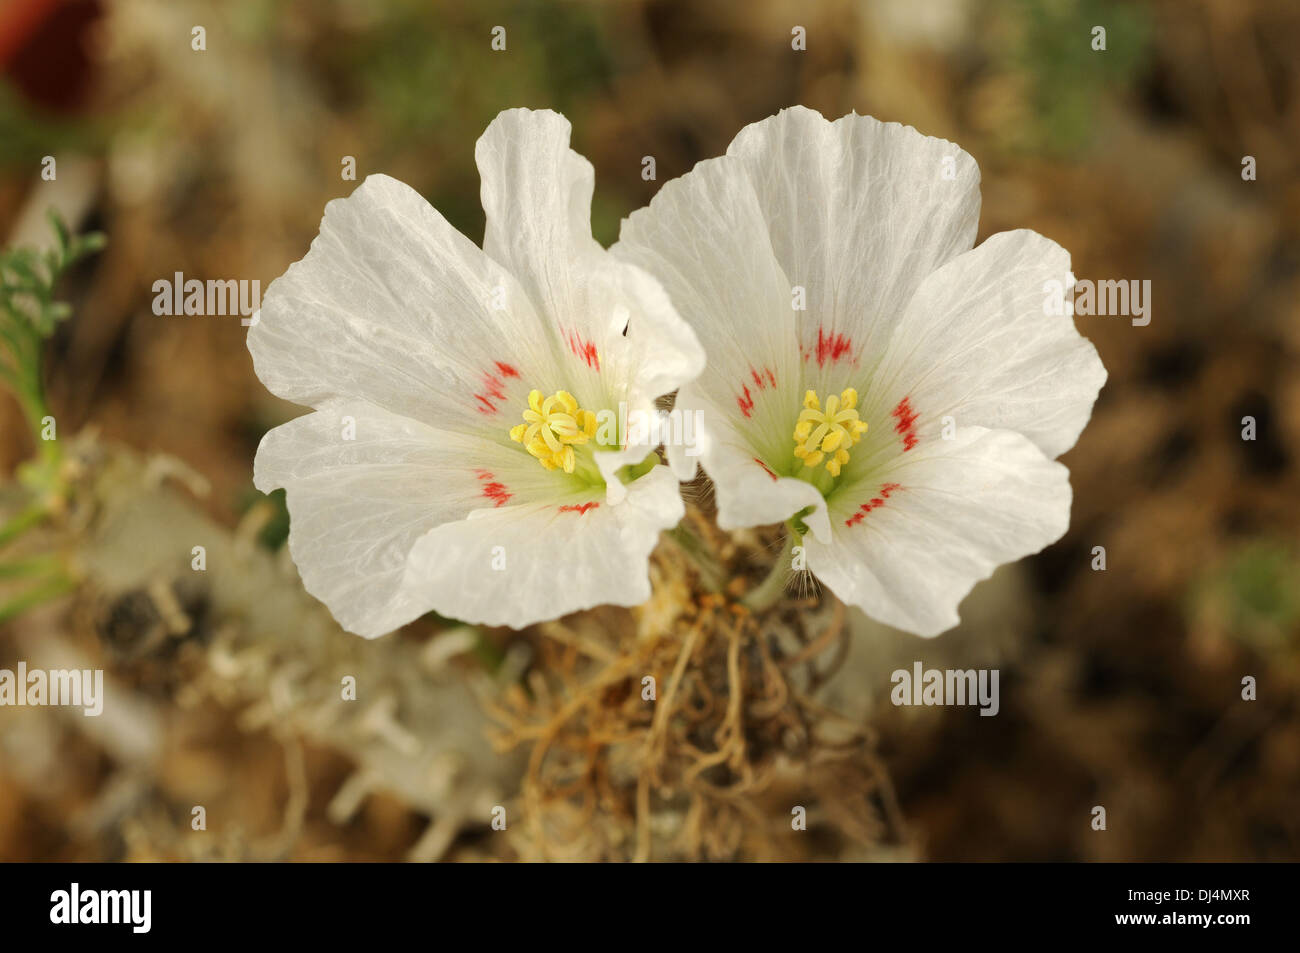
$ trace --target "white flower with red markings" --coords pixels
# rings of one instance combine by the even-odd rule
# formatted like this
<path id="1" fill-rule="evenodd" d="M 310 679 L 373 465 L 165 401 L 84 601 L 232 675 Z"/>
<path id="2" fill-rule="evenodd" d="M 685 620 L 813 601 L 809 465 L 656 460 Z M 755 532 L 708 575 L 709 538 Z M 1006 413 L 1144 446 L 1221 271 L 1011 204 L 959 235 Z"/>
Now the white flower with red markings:
<path id="1" fill-rule="evenodd" d="M 727 529 L 789 521 L 811 570 L 841 598 L 882 621 L 929 637 L 956 625 L 961 598 L 998 565 L 1038 551 L 1066 532 L 1071 498 L 1067 470 L 1054 459 L 1074 445 L 1107 374 L 1090 343 L 1079 335 L 1070 316 L 1045 316 L 1044 286 L 1070 280 L 1070 256 L 1058 245 L 1029 230 L 1000 233 L 974 248 L 980 200 L 975 160 L 952 143 L 854 114 L 831 123 L 809 109 L 794 108 L 742 130 L 725 154 L 666 184 L 649 206 L 628 217 L 613 253 L 658 277 L 705 347 L 708 372 L 679 391 L 677 408 L 705 411 L 699 459 L 716 486 L 719 525 Z M 684 479 L 694 472 L 695 460 L 669 447 L 670 461 Z"/>
<path id="2" fill-rule="evenodd" d="M 247 339 L 257 374 L 271 392 L 315 410 L 267 433 L 257 452 L 254 483 L 265 492 L 284 486 L 291 518 L 289 547 L 306 585 L 350 631 L 373 638 L 430 611 L 471 622 L 520 626 L 600 604 L 636 605 L 649 597 L 648 558 L 661 530 L 676 525 L 683 512 L 677 480 L 644 440 L 596 421 L 619 418 L 617 409 L 654 413 L 654 400 L 692 379 L 703 369 L 704 352 L 657 282 L 636 266 L 615 260 L 590 234 L 593 167 L 569 148 L 570 124 L 556 113 L 513 109 L 496 117 L 476 146 L 487 225 L 482 250 L 458 232 L 412 189 L 386 176 L 371 176 L 348 198 L 330 202 L 309 253 L 272 284 Z"/>

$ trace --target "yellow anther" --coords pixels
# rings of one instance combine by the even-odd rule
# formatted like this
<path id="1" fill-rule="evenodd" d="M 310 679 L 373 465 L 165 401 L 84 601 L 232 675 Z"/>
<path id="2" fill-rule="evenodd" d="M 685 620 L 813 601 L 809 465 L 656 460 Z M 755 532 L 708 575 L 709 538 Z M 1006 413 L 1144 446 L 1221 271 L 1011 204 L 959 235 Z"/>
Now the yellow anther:
<path id="1" fill-rule="evenodd" d="M 525 423 L 516 425 L 509 430 L 511 441 L 523 444 L 525 449 L 547 470 L 561 469 L 567 473 L 573 473 L 577 462 L 573 446 L 585 444 L 596 435 L 597 415 L 580 408 L 576 399 L 566 391 L 559 391 L 545 399 L 539 390 L 534 389 L 528 395 L 528 409 L 521 412 Z"/>
<path id="2" fill-rule="evenodd" d="M 850 460 L 849 448 L 859 442 L 869 427 L 860 419 L 856 407 L 859 394 L 852 388 L 848 388 L 838 395 L 831 394 L 827 399 L 824 410 L 817 394 L 812 390 L 807 390 L 793 435 L 795 443 L 794 456 L 812 469 L 825 462 L 825 467 L 832 477 L 838 477 L 843 467 Z"/>

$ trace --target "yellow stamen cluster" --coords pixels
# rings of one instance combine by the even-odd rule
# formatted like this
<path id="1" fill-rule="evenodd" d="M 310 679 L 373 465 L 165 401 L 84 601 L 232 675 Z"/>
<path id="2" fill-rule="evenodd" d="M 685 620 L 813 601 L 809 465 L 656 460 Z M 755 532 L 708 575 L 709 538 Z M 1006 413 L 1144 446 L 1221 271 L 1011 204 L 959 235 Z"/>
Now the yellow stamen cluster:
<path id="1" fill-rule="evenodd" d="M 825 467 L 832 477 L 838 477 L 842 468 L 850 459 L 848 447 L 858 443 L 868 428 L 867 422 L 860 420 L 856 407 L 858 396 L 854 388 L 847 388 L 839 395 L 830 395 L 823 412 L 817 393 L 811 389 L 806 392 L 804 402 L 793 436 L 796 443 L 794 453 L 807 467 L 816 467 L 825 460 Z"/>
<path id="2" fill-rule="evenodd" d="M 565 473 L 573 473 L 576 465 L 574 446 L 585 444 L 595 436 L 597 424 L 596 414 L 580 409 L 575 398 L 566 391 L 559 391 L 544 400 L 540 391 L 535 389 L 529 393 L 529 409 L 522 412 L 525 423 L 514 426 L 510 432 L 511 439 L 518 442 L 548 470 L 562 469 Z"/>

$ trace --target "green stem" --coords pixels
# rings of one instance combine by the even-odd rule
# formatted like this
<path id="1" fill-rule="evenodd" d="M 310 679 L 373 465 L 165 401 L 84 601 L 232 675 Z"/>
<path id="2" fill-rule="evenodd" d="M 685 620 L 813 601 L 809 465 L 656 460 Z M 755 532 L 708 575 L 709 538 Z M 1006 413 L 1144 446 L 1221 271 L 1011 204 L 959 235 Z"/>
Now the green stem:
<path id="1" fill-rule="evenodd" d="M 20 512 L 8 522 L 0 526 L 0 545 L 3 545 L 39 523 L 46 517 L 47 513 L 44 507 L 34 504 Z"/>
<path id="2" fill-rule="evenodd" d="M 708 545 L 682 522 L 666 533 L 684 554 L 692 561 L 699 573 L 703 583 L 711 592 L 721 592 L 725 586 L 726 574 L 724 567 Z"/>
<path id="3" fill-rule="evenodd" d="M 48 413 L 48 408 L 45 402 L 43 388 L 38 379 L 31 384 L 27 392 L 18 394 L 18 398 L 28 422 L 32 438 L 38 449 L 39 455 L 43 462 L 52 467 L 60 458 L 61 452 L 56 440 L 44 440 L 42 434 L 43 422 Z"/>
<path id="4" fill-rule="evenodd" d="M 501 668 L 506 656 L 504 651 L 487 639 L 486 635 L 480 630 L 476 629 L 473 649 L 473 653 L 480 665 L 490 673 L 495 673 Z"/>
<path id="5" fill-rule="evenodd" d="M 62 563 L 59 557 L 53 554 L 44 554 L 36 556 L 5 562 L 0 562 L 0 579 L 15 578 L 45 574 L 52 570 L 57 571 L 61 569 Z"/>
<path id="6" fill-rule="evenodd" d="M 71 576 L 59 575 L 50 579 L 5 603 L 0 604 L 0 625 L 31 608 L 71 590 L 75 584 Z"/>
<path id="7" fill-rule="evenodd" d="M 777 558 L 765 579 L 758 586 L 751 590 L 741 599 L 741 603 L 752 611 L 757 612 L 767 609 L 774 605 L 783 597 L 791 576 L 791 556 L 795 540 L 795 533 L 787 533 L 784 542 L 781 554 Z"/>

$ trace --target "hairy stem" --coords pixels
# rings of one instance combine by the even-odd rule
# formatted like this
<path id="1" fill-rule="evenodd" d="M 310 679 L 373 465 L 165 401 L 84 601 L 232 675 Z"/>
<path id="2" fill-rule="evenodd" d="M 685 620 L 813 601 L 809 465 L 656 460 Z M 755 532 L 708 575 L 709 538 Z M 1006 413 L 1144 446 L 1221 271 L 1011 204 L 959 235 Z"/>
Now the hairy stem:
<path id="1" fill-rule="evenodd" d="M 683 522 L 666 533 L 684 554 L 690 559 L 699 573 L 702 582 L 711 592 L 722 592 L 726 582 L 726 571 L 717 557 L 705 541 Z"/>
<path id="2" fill-rule="evenodd" d="M 791 555 L 795 540 L 795 533 L 787 533 L 784 540 L 782 551 L 773 564 L 768 575 L 758 586 L 751 590 L 741 599 L 741 603 L 752 611 L 762 611 L 777 603 L 783 596 L 791 576 Z"/>

